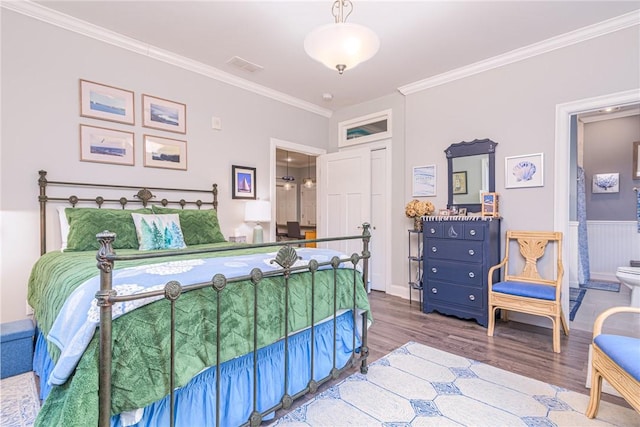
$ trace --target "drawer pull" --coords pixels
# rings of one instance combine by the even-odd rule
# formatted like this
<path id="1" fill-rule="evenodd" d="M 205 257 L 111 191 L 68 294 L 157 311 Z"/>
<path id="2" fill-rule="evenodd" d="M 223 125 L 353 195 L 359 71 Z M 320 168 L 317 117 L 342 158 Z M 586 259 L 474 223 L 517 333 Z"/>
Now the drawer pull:
<path id="1" fill-rule="evenodd" d="M 469 272 L 468 276 L 471 278 L 474 278 L 475 276 L 474 272 Z"/>
<path id="2" fill-rule="evenodd" d="M 437 248 L 436 247 L 432 247 L 431 249 L 433 253 L 434 251 L 434 253 L 437 252 Z"/>
<path id="3" fill-rule="evenodd" d="M 432 288 L 431 291 L 433 294 L 437 294 L 437 288 Z"/>
<path id="4" fill-rule="evenodd" d="M 434 267 L 430 270 L 434 273 L 437 273 L 437 268 Z"/>
<path id="5" fill-rule="evenodd" d="M 473 295 L 469 295 L 469 300 L 473 301 L 475 300 L 475 296 Z"/>
<path id="6" fill-rule="evenodd" d="M 468 252 L 470 256 L 471 254 L 471 256 L 475 255 L 475 251 L 472 249 L 471 248 Z"/>
<path id="7" fill-rule="evenodd" d="M 436 232 L 437 231 L 433 228 L 430 228 L 430 234 L 435 234 Z"/>
<path id="8" fill-rule="evenodd" d="M 473 230 L 469 230 L 471 231 L 469 232 L 471 236 L 475 236 L 476 234 L 476 230 L 472 229 Z"/>

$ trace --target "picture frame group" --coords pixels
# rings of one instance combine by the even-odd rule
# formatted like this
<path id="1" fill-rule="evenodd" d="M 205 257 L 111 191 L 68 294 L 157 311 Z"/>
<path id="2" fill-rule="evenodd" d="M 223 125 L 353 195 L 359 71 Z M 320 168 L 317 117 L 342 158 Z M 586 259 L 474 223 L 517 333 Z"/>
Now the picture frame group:
<path id="1" fill-rule="evenodd" d="M 125 125 L 135 125 L 135 103 L 133 91 L 91 81 L 79 79 L 80 117 L 102 120 Z M 135 136 L 133 131 L 82 124 L 80 124 L 80 161 L 135 166 Z M 186 134 L 186 104 L 157 97 L 142 93 L 142 127 L 181 134 Z M 165 137 L 144 134 L 143 139 L 143 163 L 145 167 L 150 167 L 180 170 L 187 170 L 187 141 Z"/>

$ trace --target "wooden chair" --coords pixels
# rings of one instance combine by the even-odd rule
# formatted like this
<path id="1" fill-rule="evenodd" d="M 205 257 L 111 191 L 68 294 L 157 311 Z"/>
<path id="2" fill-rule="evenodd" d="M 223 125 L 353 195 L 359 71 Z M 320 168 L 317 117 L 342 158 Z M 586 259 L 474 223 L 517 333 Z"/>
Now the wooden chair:
<path id="1" fill-rule="evenodd" d="M 561 288 L 563 272 L 562 251 L 562 232 L 526 231 L 506 231 L 505 257 L 500 263 L 490 268 L 488 274 L 488 336 L 493 336 L 497 309 L 501 309 L 502 318 L 507 319 L 507 311 L 514 311 L 547 317 L 552 321 L 553 339 L 553 351 L 560 354 L 560 326 L 567 336 L 569 329 L 561 308 Z M 554 244 L 557 255 L 555 278 L 547 279 L 541 277 L 538 271 L 538 261 L 545 254 L 545 250 L 553 250 Z M 510 257 L 510 243 L 517 243 L 524 261 L 524 267 L 521 273 L 517 274 L 510 273 L 523 262 L 519 257 Z M 494 271 L 502 268 L 503 280 L 494 284 Z"/>
<path id="2" fill-rule="evenodd" d="M 591 387 L 589 404 L 585 414 L 589 418 L 594 418 L 597 414 L 600 402 L 602 382 L 603 377 L 639 414 L 640 412 L 640 339 L 621 335 L 602 334 L 602 329 L 604 322 L 609 316 L 619 313 L 633 313 L 640 314 L 640 307 L 614 307 L 604 311 L 596 318 L 593 329 Z"/>

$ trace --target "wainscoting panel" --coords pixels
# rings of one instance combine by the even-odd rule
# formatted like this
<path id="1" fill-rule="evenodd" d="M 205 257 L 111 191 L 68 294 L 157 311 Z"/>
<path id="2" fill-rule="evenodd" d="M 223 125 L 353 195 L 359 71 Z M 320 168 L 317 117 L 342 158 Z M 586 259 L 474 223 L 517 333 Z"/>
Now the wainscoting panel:
<path id="1" fill-rule="evenodd" d="M 616 280 L 615 273 L 619 266 L 629 266 L 630 260 L 640 260 L 640 233 L 637 232 L 637 223 L 634 221 L 587 221 L 591 278 L 605 280 Z"/>

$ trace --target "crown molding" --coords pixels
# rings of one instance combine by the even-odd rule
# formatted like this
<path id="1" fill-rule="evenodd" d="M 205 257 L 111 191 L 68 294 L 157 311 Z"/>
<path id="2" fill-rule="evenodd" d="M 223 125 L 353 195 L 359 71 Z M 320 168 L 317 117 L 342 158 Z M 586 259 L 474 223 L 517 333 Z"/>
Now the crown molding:
<path id="1" fill-rule="evenodd" d="M 139 41 L 59 12 L 27 0 L 18 1 L 0 1 L 1 7 L 47 23 L 133 52 L 163 62 L 203 75 L 210 78 L 275 100 L 328 118 L 332 117 L 332 111 L 300 99 L 232 75 L 213 67 Z"/>
<path id="2" fill-rule="evenodd" d="M 405 96 L 411 94 L 490 70 L 575 44 L 640 24 L 640 9 L 626 14 L 595 24 L 536 43 L 484 60 L 462 67 L 400 87 L 397 90 Z"/>

